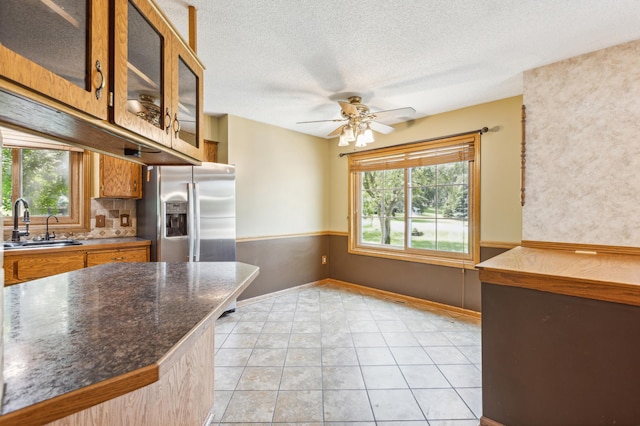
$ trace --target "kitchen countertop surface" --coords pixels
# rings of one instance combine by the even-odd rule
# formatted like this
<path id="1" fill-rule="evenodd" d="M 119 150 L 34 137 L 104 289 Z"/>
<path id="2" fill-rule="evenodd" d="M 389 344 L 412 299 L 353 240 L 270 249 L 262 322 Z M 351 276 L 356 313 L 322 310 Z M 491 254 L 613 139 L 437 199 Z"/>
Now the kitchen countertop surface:
<path id="1" fill-rule="evenodd" d="M 640 256 L 631 254 L 621 254 L 545 249 L 544 248 L 517 247 L 476 265 L 480 271 L 479 276 L 481 281 L 495 284 L 526 288 L 547 292 L 640 306 Z"/>
<path id="2" fill-rule="evenodd" d="M 4 288 L 4 379 L 6 385 L 2 408 L 3 415 L 38 403 L 145 367 L 161 365 L 171 352 L 199 327 L 222 314 L 227 304 L 247 287 L 259 273 L 259 267 L 238 262 L 159 263 L 117 263 L 101 265 L 36 280 Z"/>

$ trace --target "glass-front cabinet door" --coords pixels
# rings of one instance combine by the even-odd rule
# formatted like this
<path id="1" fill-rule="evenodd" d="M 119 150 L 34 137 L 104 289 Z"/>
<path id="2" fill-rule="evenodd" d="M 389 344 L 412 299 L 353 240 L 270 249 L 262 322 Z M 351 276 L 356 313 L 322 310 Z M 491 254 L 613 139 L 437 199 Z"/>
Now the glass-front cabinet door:
<path id="1" fill-rule="evenodd" d="M 203 90 L 203 75 L 202 68 L 189 50 L 176 40 L 173 45 L 173 97 L 172 148 L 199 160 L 203 158 L 204 146 L 200 130 L 203 116 L 202 96 Z"/>
<path id="2" fill-rule="evenodd" d="M 108 0 L 0 0 L 0 76 L 63 103 L 102 119 L 106 119 L 108 110 L 107 102 L 109 65 L 108 60 Z"/>
<path id="3" fill-rule="evenodd" d="M 168 27 L 148 0 L 115 0 L 114 67 L 114 91 L 113 122 L 147 138 L 170 147 L 171 143 L 171 131 L 172 109 L 168 96 L 171 86 L 171 35 Z"/>

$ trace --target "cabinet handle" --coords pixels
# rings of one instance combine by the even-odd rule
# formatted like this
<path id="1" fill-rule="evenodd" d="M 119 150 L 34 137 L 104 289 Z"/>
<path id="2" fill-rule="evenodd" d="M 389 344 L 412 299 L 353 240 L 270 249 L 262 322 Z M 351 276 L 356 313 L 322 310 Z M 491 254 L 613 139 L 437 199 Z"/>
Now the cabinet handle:
<path id="1" fill-rule="evenodd" d="M 134 180 L 133 185 L 133 190 L 136 191 L 137 191 L 137 181 Z"/>
<path id="2" fill-rule="evenodd" d="M 166 121 L 166 125 L 165 130 L 167 135 L 169 134 L 171 125 L 171 118 L 169 109 L 167 106 L 166 111 L 165 117 Z"/>
<path id="3" fill-rule="evenodd" d="M 119 260 L 124 260 L 127 258 L 124 256 L 120 256 L 122 257 L 115 257 L 110 260 L 116 261 Z"/>
<path id="4" fill-rule="evenodd" d="M 181 125 L 179 119 L 178 120 L 177 114 L 175 114 L 174 119 L 173 127 L 175 136 L 175 138 L 178 138 L 179 133 L 181 129 Z M 175 126 L 177 122 L 177 130 Z"/>
<path id="5" fill-rule="evenodd" d="M 101 64 L 99 60 L 97 60 L 96 63 L 96 69 L 99 74 L 100 74 L 101 78 L 101 82 L 99 86 L 96 90 L 96 97 L 99 101 L 100 100 L 102 95 L 102 91 L 105 86 L 106 81 L 103 73 L 101 68 Z"/>

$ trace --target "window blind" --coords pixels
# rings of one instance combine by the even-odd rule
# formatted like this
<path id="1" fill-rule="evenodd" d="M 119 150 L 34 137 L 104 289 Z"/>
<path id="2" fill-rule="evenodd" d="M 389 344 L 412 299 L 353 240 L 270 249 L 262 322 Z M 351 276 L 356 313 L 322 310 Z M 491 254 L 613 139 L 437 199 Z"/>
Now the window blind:
<path id="1" fill-rule="evenodd" d="M 412 145 L 404 145 L 400 148 L 396 147 L 357 154 L 349 155 L 349 161 L 350 171 L 356 172 L 408 168 L 463 161 L 474 161 L 475 155 L 475 141 L 477 136 L 468 136 L 452 138 L 435 142 L 418 142 Z"/>

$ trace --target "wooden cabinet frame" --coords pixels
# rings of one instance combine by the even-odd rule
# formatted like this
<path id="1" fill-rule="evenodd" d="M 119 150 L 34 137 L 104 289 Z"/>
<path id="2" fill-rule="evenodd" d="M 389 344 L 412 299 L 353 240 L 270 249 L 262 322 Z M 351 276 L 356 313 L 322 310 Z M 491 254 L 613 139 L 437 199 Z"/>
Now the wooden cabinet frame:
<path id="1" fill-rule="evenodd" d="M 88 55 L 91 72 L 91 90 L 80 87 L 9 49 L 0 43 L 0 76 L 24 86 L 100 119 L 107 119 L 108 111 L 108 84 L 109 56 L 108 52 L 109 16 L 108 12 L 109 0 L 93 0 L 87 3 L 90 7 L 88 23 L 89 31 Z M 100 97 L 96 96 L 96 90 L 102 87 Z M 98 71 L 96 65 L 99 61 L 101 71 Z"/>

